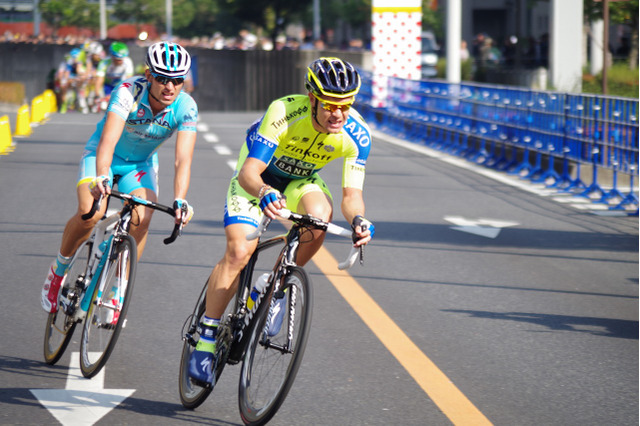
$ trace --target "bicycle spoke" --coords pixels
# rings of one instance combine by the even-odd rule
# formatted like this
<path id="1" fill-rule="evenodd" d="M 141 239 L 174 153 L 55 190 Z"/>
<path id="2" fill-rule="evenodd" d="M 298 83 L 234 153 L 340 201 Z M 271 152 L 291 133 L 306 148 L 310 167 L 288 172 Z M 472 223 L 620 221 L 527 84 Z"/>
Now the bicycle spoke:
<path id="1" fill-rule="evenodd" d="M 46 325 L 44 341 L 44 358 L 47 363 L 53 365 L 58 361 L 66 349 L 72 337 L 76 324 L 74 314 L 77 307 L 77 296 L 72 296 L 80 293 L 78 287 L 82 288 L 84 275 L 85 275 L 91 248 L 91 244 L 82 244 L 77 251 L 70 264 L 64 280 L 62 294 L 60 298 L 61 305 L 56 313 L 49 314 Z M 70 294 L 72 297 L 65 297 Z"/>
<path id="2" fill-rule="evenodd" d="M 81 345 L 81 370 L 86 377 L 92 377 L 105 365 L 114 347 L 120 332 L 126 320 L 126 311 L 132 290 L 136 264 L 135 249 L 135 242 L 132 237 L 128 236 L 114 247 L 116 255 L 114 260 L 109 260 L 99 279 L 103 280 L 101 287 L 96 289 L 96 294 L 91 304 L 85 320 Z"/>
<path id="3" fill-rule="evenodd" d="M 205 306 L 206 284 L 197 303 L 195 312 L 188 320 L 189 327 L 184 340 L 179 376 L 179 389 L 181 401 L 184 407 L 190 409 L 194 409 L 203 403 L 209 395 L 213 389 L 211 386 L 202 386 L 190 378 L 188 374 L 190 357 L 199 338 L 198 327 L 205 312 Z M 217 355 L 217 363 L 215 367 L 215 376 L 214 380 L 217 382 L 225 366 L 228 355 L 229 345 L 233 339 L 233 335 L 231 329 L 231 315 L 235 307 L 235 298 L 234 296 L 228 304 L 222 317 L 223 320 L 218 328 L 217 345 L 216 353 Z"/>
<path id="4" fill-rule="evenodd" d="M 273 416 L 284 400 L 294 380 L 301 362 L 309 331 L 311 319 L 312 290 L 305 272 L 300 268 L 293 268 L 291 273 L 285 279 L 285 310 L 281 327 L 275 335 L 269 336 L 267 314 L 253 331 L 249 347 L 243 363 L 240 381 L 240 409 L 243 420 L 248 424 L 265 422 Z"/>

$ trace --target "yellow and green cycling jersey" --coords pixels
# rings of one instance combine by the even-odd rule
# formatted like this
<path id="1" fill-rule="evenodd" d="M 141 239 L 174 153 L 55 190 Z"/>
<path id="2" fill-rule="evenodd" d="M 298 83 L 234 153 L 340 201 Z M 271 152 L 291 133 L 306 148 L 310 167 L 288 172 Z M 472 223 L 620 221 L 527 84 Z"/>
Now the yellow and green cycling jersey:
<path id="1" fill-rule="evenodd" d="M 305 194 L 318 191 L 323 192 L 332 200 L 330 190 L 318 173 L 327 163 L 343 157 L 342 187 L 349 188 L 363 189 L 366 162 L 369 154 L 371 143 L 370 131 L 361 116 L 352 108 L 342 131 L 336 134 L 319 133 L 313 126 L 312 107 L 307 95 L 292 95 L 274 101 L 269 107 L 265 115 L 253 124 L 248 131 L 246 141 L 241 150 L 236 170 L 228 188 L 224 219 L 225 226 L 233 224 L 248 224 L 257 227 L 262 213 L 259 207 L 260 200 L 246 192 L 238 182 L 238 173 L 247 157 L 257 158 L 267 164 L 267 168 L 261 175 L 264 182 L 279 190 L 286 198 L 287 208 L 295 212 L 300 201 Z"/>
<path id="2" fill-rule="evenodd" d="M 249 129 L 246 144 L 248 156 L 259 159 L 268 164 L 267 169 L 263 176 L 265 182 L 279 189 L 291 180 L 307 178 L 321 170 L 328 163 L 339 158 L 343 158 L 342 187 L 363 189 L 366 163 L 371 145 L 371 138 L 369 128 L 356 110 L 350 109 L 349 116 L 341 132 L 336 134 L 320 133 L 313 127 L 312 107 L 308 95 L 292 95 L 278 99 L 271 104 L 263 117 Z"/>

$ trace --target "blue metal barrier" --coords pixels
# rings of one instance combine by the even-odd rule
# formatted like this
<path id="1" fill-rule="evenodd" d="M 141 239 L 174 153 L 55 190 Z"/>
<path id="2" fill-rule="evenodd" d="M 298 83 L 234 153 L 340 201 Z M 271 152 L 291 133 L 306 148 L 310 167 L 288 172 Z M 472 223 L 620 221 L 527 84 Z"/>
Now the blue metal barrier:
<path id="1" fill-rule="evenodd" d="M 468 83 L 452 84 L 438 80 L 418 81 L 389 77 L 387 104 L 386 108 L 372 108 L 372 75 L 367 72 L 361 72 L 363 80 L 358 100 L 358 109 L 372 125 L 387 133 L 465 158 L 470 161 L 538 183 L 544 183 L 547 187 L 609 205 L 611 209 L 638 208 L 638 199 L 634 190 L 634 180 L 638 175 L 638 99 L 529 90 L 525 88 Z M 604 188 L 598 180 L 598 169 L 611 170 L 612 187 Z M 618 188 L 619 174 L 628 175 L 629 191 L 626 195 Z M 589 185 L 581 180 L 581 167 L 590 166 L 593 174 Z"/>

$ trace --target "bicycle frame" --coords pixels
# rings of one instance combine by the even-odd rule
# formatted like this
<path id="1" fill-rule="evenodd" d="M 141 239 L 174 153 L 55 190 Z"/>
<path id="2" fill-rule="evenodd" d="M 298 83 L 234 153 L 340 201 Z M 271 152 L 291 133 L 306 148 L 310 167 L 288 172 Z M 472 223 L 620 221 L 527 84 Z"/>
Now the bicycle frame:
<path id="1" fill-rule="evenodd" d="M 257 314 L 263 302 L 274 289 L 274 283 L 276 279 L 275 271 L 279 268 L 280 260 L 284 252 L 287 248 L 285 235 L 280 235 L 260 242 L 257 247 L 245 268 L 241 271 L 237 293 L 235 309 L 232 314 L 234 318 L 231 320 L 232 328 L 231 333 L 233 337 L 227 362 L 230 364 L 236 364 L 242 360 L 248 343 L 248 339 L 245 330 L 250 330 L 254 322 L 258 316 Z M 263 250 L 282 243 L 286 243 L 281 251 L 266 288 L 262 292 L 254 307 L 250 312 L 247 308 L 247 299 L 251 290 L 254 268 L 259 255 Z"/>
<path id="2" fill-rule="evenodd" d="M 113 195 L 125 201 L 124 205 L 121 210 L 103 218 L 95 225 L 92 234 L 83 244 L 92 244 L 82 290 L 83 294 L 79 310 L 74 313 L 74 319 L 78 321 L 83 319 L 89 307 L 97 284 L 98 287 L 98 297 L 102 295 L 107 275 L 102 273 L 114 243 L 120 236 L 128 234 L 130 228 L 132 212 L 135 206 L 127 201 L 131 200 L 138 204 L 160 210 L 173 216 L 173 209 L 131 195 L 112 190 Z M 176 225 L 171 236 L 164 241 L 166 245 L 175 240 L 183 227 Z M 83 216 L 84 219 L 93 216 L 98 209 L 101 199 L 95 201 L 90 212 Z"/>
<path id="3" fill-rule="evenodd" d="M 234 327 L 232 334 L 234 338 L 230 346 L 230 351 L 227 363 L 235 364 L 242 360 L 248 344 L 248 340 L 245 335 L 245 330 L 251 330 L 256 319 L 262 303 L 266 298 L 271 305 L 274 295 L 279 291 L 282 284 L 282 278 L 287 275 L 287 269 L 298 265 L 295 260 L 300 243 L 300 231 L 306 227 L 304 223 L 294 222 L 288 232 L 259 242 L 257 247 L 245 268 L 240 272 L 239 287 L 237 291 L 236 304 L 233 314 L 236 318 L 232 323 Z M 272 270 L 267 286 L 258 299 L 253 309 L 249 312 L 246 306 L 246 302 L 251 290 L 254 270 L 259 254 L 264 250 L 275 245 L 285 243 Z M 353 265 L 358 254 L 361 252 L 353 247 L 347 259 L 339 265 L 339 269 L 346 269 Z M 265 340 L 261 343 L 285 352 L 290 351 L 292 333 L 291 328 L 294 321 L 289 321 L 289 328 L 287 346 L 283 347 L 275 346 Z M 271 220 L 266 217 L 255 232 L 247 237 L 247 239 L 256 239 L 265 231 Z M 330 223 L 325 231 L 338 235 L 351 237 L 350 233 Z M 300 216 L 283 208 L 281 216 L 286 218 Z M 296 296 L 291 294 L 294 301 Z M 268 313 L 271 315 L 271 308 Z"/>
<path id="4" fill-rule="evenodd" d="M 95 226 L 94 231 L 90 239 L 92 239 L 92 246 L 90 258 L 91 260 L 88 267 L 89 272 L 85 278 L 90 280 L 89 284 L 86 288 L 80 306 L 82 311 L 86 313 L 93 295 L 97 283 L 98 277 L 102 277 L 99 288 L 102 292 L 104 285 L 104 276 L 101 272 L 105 265 L 109 253 L 111 252 L 114 240 L 115 232 L 105 240 L 107 234 L 107 229 L 111 226 L 116 224 L 120 219 L 119 212 L 113 214 L 101 221 Z M 108 242 L 104 247 L 100 247 L 104 241 Z"/>
<path id="5" fill-rule="evenodd" d="M 291 229 L 284 234 L 259 241 L 251 257 L 239 274 L 235 296 L 228 302 L 217 329 L 215 361 L 213 367 L 214 383 L 206 383 L 193 379 L 189 373 L 191 356 L 197 344 L 197 336 L 202 333 L 202 318 L 205 314 L 208 283 L 202 289 L 194 310 L 184 323 L 182 337 L 184 342 L 180 366 L 180 378 L 179 385 L 181 402 L 186 408 L 193 409 L 202 404 L 211 392 L 223 371 L 225 365 L 242 363 L 239 397 L 241 415 L 246 424 L 263 424 L 273 416 L 283 402 L 301 364 L 310 328 L 313 302 L 313 289 L 309 276 L 296 262 L 296 255 L 307 229 L 316 229 L 352 239 L 352 231 L 311 216 L 298 214 L 282 208 L 280 216 L 293 222 Z M 255 300 L 250 310 L 247 305 L 257 271 L 269 273 L 266 285 Z M 339 264 L 339 269 L 345 269 L 353 265 L 361 249 L 353 246 L 346 261 Z M 265 216 L 255 232 L 247 236 L 248 240 L 256 239 L 262 235 L 271 221 Z M 270 321 L 272 315 L 276 315 L 276 306 L 288 312 L 288 316 L 276 317 L 277 321 Z M 272 374 L 285 376 L 270 382 L 268 377 Z M 264 367 L 253 371 L 254 362 Z M 268 395 L 274 385 L 276 394 Z"/>

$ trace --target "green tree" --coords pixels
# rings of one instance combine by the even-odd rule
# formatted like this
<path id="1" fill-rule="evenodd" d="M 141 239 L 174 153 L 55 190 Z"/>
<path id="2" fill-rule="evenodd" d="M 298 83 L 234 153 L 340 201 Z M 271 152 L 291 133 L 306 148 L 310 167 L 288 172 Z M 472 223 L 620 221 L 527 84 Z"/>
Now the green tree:
<path id="1" fill-rule="evenodd" d="M 115 18 L 121 22 L 133 23 L 137 25 L 157 22 L 164 13 L 164 0 L 118 0 L 114 6 L 113 13 L 114 18 Z"/>
<path id="2" fill-rule="evenodd" d="M 309 10 L 311 4 L 311 0 L 226 0 L 220 4 L 221 8 L 245 23 L 262 28 L 271 33 L 273 38 L 286 27 L 286 25 L 302 18 Z"/>
<path id="3" fill-rule="evenodd" d="M 444 38 L 444 15 L 440 3 L 443 3 L 443 1 L 438 2 L 437 0 L 422 0 L 422 26 L 424 31 L 429 30 L 433 32 L 437 40 L 442 41 Z"/>
<path id="4" fill-rule="evenodd" d="M 166 19 L 166 4 L 165 0 L 118 0 L 113 11 L 113 16 L 122 22 L 134 23 L 138 26 L 145 23 L 154 25 L 160 33 L 164 32 L 167 26 Z M 194 0 L 173 0 L 172 9 L 172 32 L 180 34 L 189 27 L 195 18 L 198 3 L 208 3 Z"/>
<path id="5" fill-rule="evenodd" d="M 639 14 L 639 4 L 638 0 L 631 0 L 624 2 L 617 2 L 611 3 L 610 16 L 613 23 L 628 25 L 631 29 L 632 33 L 630 42 L 631 46 L 629 57 L 629 67 L 632 69 L 638 67 L 638 32 L 639 22 L 638 18 Z"/>
<path id="6" fill-rule="evenodd" d="M 99 31 L 99 5 L 95 3 L 89 3 L 85 0 L 39 0 L 39 8 L 43 21 L 53 28 L 54 35 L 57 35 L 58 30 L 62 27 L 67 26 L 74 26 L 84 28 L 88 28 L 95 32 Z"/>
<path id="7" fill-rule="evenodd" d="M 185 25 L 176 30 L 176 33 L 183 37 L 190 37 L 206 35 L 210 35 L 217 31 L 225 33 L 237 33 L 240 26 L 240 21 L 221 9 L 220 4 L 221 2 L 217 0 L 191 0 L 193 11 L 192 20 Z M 176 15 L 174 7 L 174 16 Z"/>
<path id="8" fill-rule="evenodd" d="M 609 2 L 609 14 L 611 23 L 626 25 L 630 27 L 632 35 L 630 40 L 631 46 L 629 57 L 629 67 L 633 69 L 638 67 L 638 28 L 639 22 L 638 18 L 639 10 L 639 4 L 638 0 L 628 0 L 624 1 L 619 1 Z M 584 0 L 584 13 L 585 21 L 588 22 L 603 19 L 603 1 L 588 0 Z"/>

